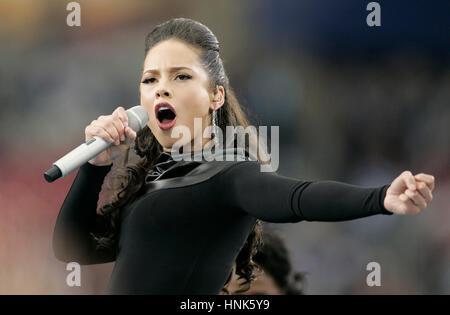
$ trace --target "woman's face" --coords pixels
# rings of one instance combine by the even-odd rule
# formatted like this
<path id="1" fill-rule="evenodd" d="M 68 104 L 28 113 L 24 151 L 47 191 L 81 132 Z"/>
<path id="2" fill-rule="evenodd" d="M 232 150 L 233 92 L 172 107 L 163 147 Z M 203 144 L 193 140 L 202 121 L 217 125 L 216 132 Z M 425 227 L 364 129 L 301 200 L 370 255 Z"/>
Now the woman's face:
<path id="1" fill-rule="evenodd" d="M 219 87 L 216 91 L 210 88 L 208 75 L 200 63 L 200 50 L 174 38 L 161 42 L 156 45 L 148 52 L 144 62 L 142 77 L 140 86 L 141 104 L 147 111 L 149 115 L 148 125 L 154 135 L 165 151 L 169 151 L 174 143 L 182 138 L 182 134 L 176 137 L 171 136 L 173 129 L 178 126 L 184 126 L 190 131 L 190 136 L 183 144 L 190 141 L 193 150 L 194 137 L 201 139 L 202 149 L 207 140 L 202 137 L 204 128 L 211 124 L 211 116 L 208 110 L 220 107 L 223 103 L 223 88 Z M 201 127 L 198 123 L 194 131 L 194 118 L 201 118 Z M 215 102 L 221 97 L 222 102 Z M 164 109 L 164 103 L 169 109 Z"/>

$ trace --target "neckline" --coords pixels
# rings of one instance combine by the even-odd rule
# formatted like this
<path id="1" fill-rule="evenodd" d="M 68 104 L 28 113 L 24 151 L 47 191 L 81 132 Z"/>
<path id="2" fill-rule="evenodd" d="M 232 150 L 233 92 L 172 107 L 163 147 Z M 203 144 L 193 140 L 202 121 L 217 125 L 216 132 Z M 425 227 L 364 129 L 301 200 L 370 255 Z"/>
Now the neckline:
<path id="1" fill-rule="evenodd" d="M 255 156 L 249 153 L 245 148 L 239 147 L 231 147 L 223 149 L 219 149 L 212 153 L 210 150 L 200 150 L 183 153 L 162 151 L 157 159 L 157 163 L 161 163 L 170 159 L 177 161 L 184 161 L 182 160 L 191 161 L 206 161 L 205 156 L 209 160 L 213 160 L 217 157 L 222 156 L 233 156 L 239 159 L 244 159 L 257 160 Z"/>

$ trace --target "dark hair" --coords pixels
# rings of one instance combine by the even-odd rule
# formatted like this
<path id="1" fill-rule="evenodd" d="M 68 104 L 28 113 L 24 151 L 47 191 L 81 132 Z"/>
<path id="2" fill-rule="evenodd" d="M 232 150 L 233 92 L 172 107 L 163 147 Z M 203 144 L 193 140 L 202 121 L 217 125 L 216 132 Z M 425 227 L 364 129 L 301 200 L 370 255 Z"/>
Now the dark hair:
<path id="1" fill-rule="evenodd" d="M 231 87 L 219 53 L 219 43 L 214 35 L 207 27 L 200 23 L 186 18 L 176 18 L 163 23 L 155 27 L 152 32 L 147 35 L 145 42 L 145 56 L 148 51 L 157 44 L 168 39 L 178 39 L 201 50 L 200 58 L 204 68 L 209 75 L 211 89 L 219 85 L 224 86 L 225 94 L 224 105 L 217 110 L 217 125 L 224 131 L 227 126 L 238 126 L 247 127 L 249 123 Z M 137 163 L 128 163 L 128 149 L 124 162 L 124 166 L 116 170 L 112 180 L 118 180 L 119 190 L 115 200 L 103 206 L 98 210 L 99 216 L 105 227 L 102 233 L 93 234 L 98 249 L 115 247 L 117 242 L 117 236 L 120 226 L 120 210 L 126 205 L 134 201 L 143 185 L 147 173 L 154 164 L 155 160 L 163 150 L 148 126 L 138 132 L 133 148 L 140 159 Z M 261 222 L 257 220 L 253 230 L 249 235 L 244 245 L 236 259 L 236 273 L 247 281 L 244 282 L 250 286 L 251 281 L 255 279 L 255 275 L 258 268 L 252 258 L 256 253 L 261 240 Z M 265 148 L 258 147 L 258 157 L 266 156 Z M 228 292 L 224 287 L 223 291 Z"/>
<path id="2" fill-rule="evenodd" d="M 264 228 L 262 235 L 263 243 L 261 249 L 256 254 L 253 259 L 264 271 L 272 277 L 277 285 L 284 294 L 291 295 L 299 295 L 304 294 L 305 280 L 305 275 L 302 273 L 294 271 L 291 262 L 291 258 L 288 250 L 282 238 L 270 229 Z"/>

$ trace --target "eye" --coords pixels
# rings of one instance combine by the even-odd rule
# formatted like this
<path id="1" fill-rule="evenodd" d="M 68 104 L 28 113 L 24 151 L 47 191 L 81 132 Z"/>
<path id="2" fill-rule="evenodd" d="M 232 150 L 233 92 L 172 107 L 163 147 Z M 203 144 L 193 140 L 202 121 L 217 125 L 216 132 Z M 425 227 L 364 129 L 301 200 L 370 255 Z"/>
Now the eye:
<path id="1" fill-rule="evenodd" d="M 148 78 L 144 80 L 141 82 L 145 84 L 152 83 L 155 81 L 155 78 Z"/>
<path id="2" fill-rule="evenodd" d="M 193 78 L 189 75 L 180 74 L 176 76 L 176 78 L 180 78 L 180 80 L 186 80 L 191 78 Z"/>

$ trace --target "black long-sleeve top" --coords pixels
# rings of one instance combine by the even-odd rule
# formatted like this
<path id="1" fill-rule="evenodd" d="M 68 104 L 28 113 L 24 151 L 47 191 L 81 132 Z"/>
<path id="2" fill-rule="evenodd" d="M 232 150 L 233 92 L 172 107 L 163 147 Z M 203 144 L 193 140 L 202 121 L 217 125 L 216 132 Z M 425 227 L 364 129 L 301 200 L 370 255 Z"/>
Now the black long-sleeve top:
<path id="1" fill-rule="evenodd" d="M 99 194 L 103 181 L 112 166 L 96 166 L 86 163 L 80 169 L 61 208 L 54 231 L 53 246 L 56 257 L 65 262 L 73 261 L 83 264 L 95 264 L 116 261 L 107 291 L 111 294 L 218 294 L 226 281 L 236 258 L 257 219 L 269 222 L 338 221 L 355 219 L 377 214 L 391 214 L 382 205 L 388 185 L 375 188 L 367 188 L 331 181 L 308 181 L 282 176 L 274 172 L 261 172 L 259 162 L 247 159 L 243 161 L 174 161 L 169 153 L 163 152 L 147 177 L 141 193 L 135 201 L 122 209 L 118 244 L 115 249 L 98 251 L 90 235 L 96 228 L 97 217 L 96 210 Z"/>

